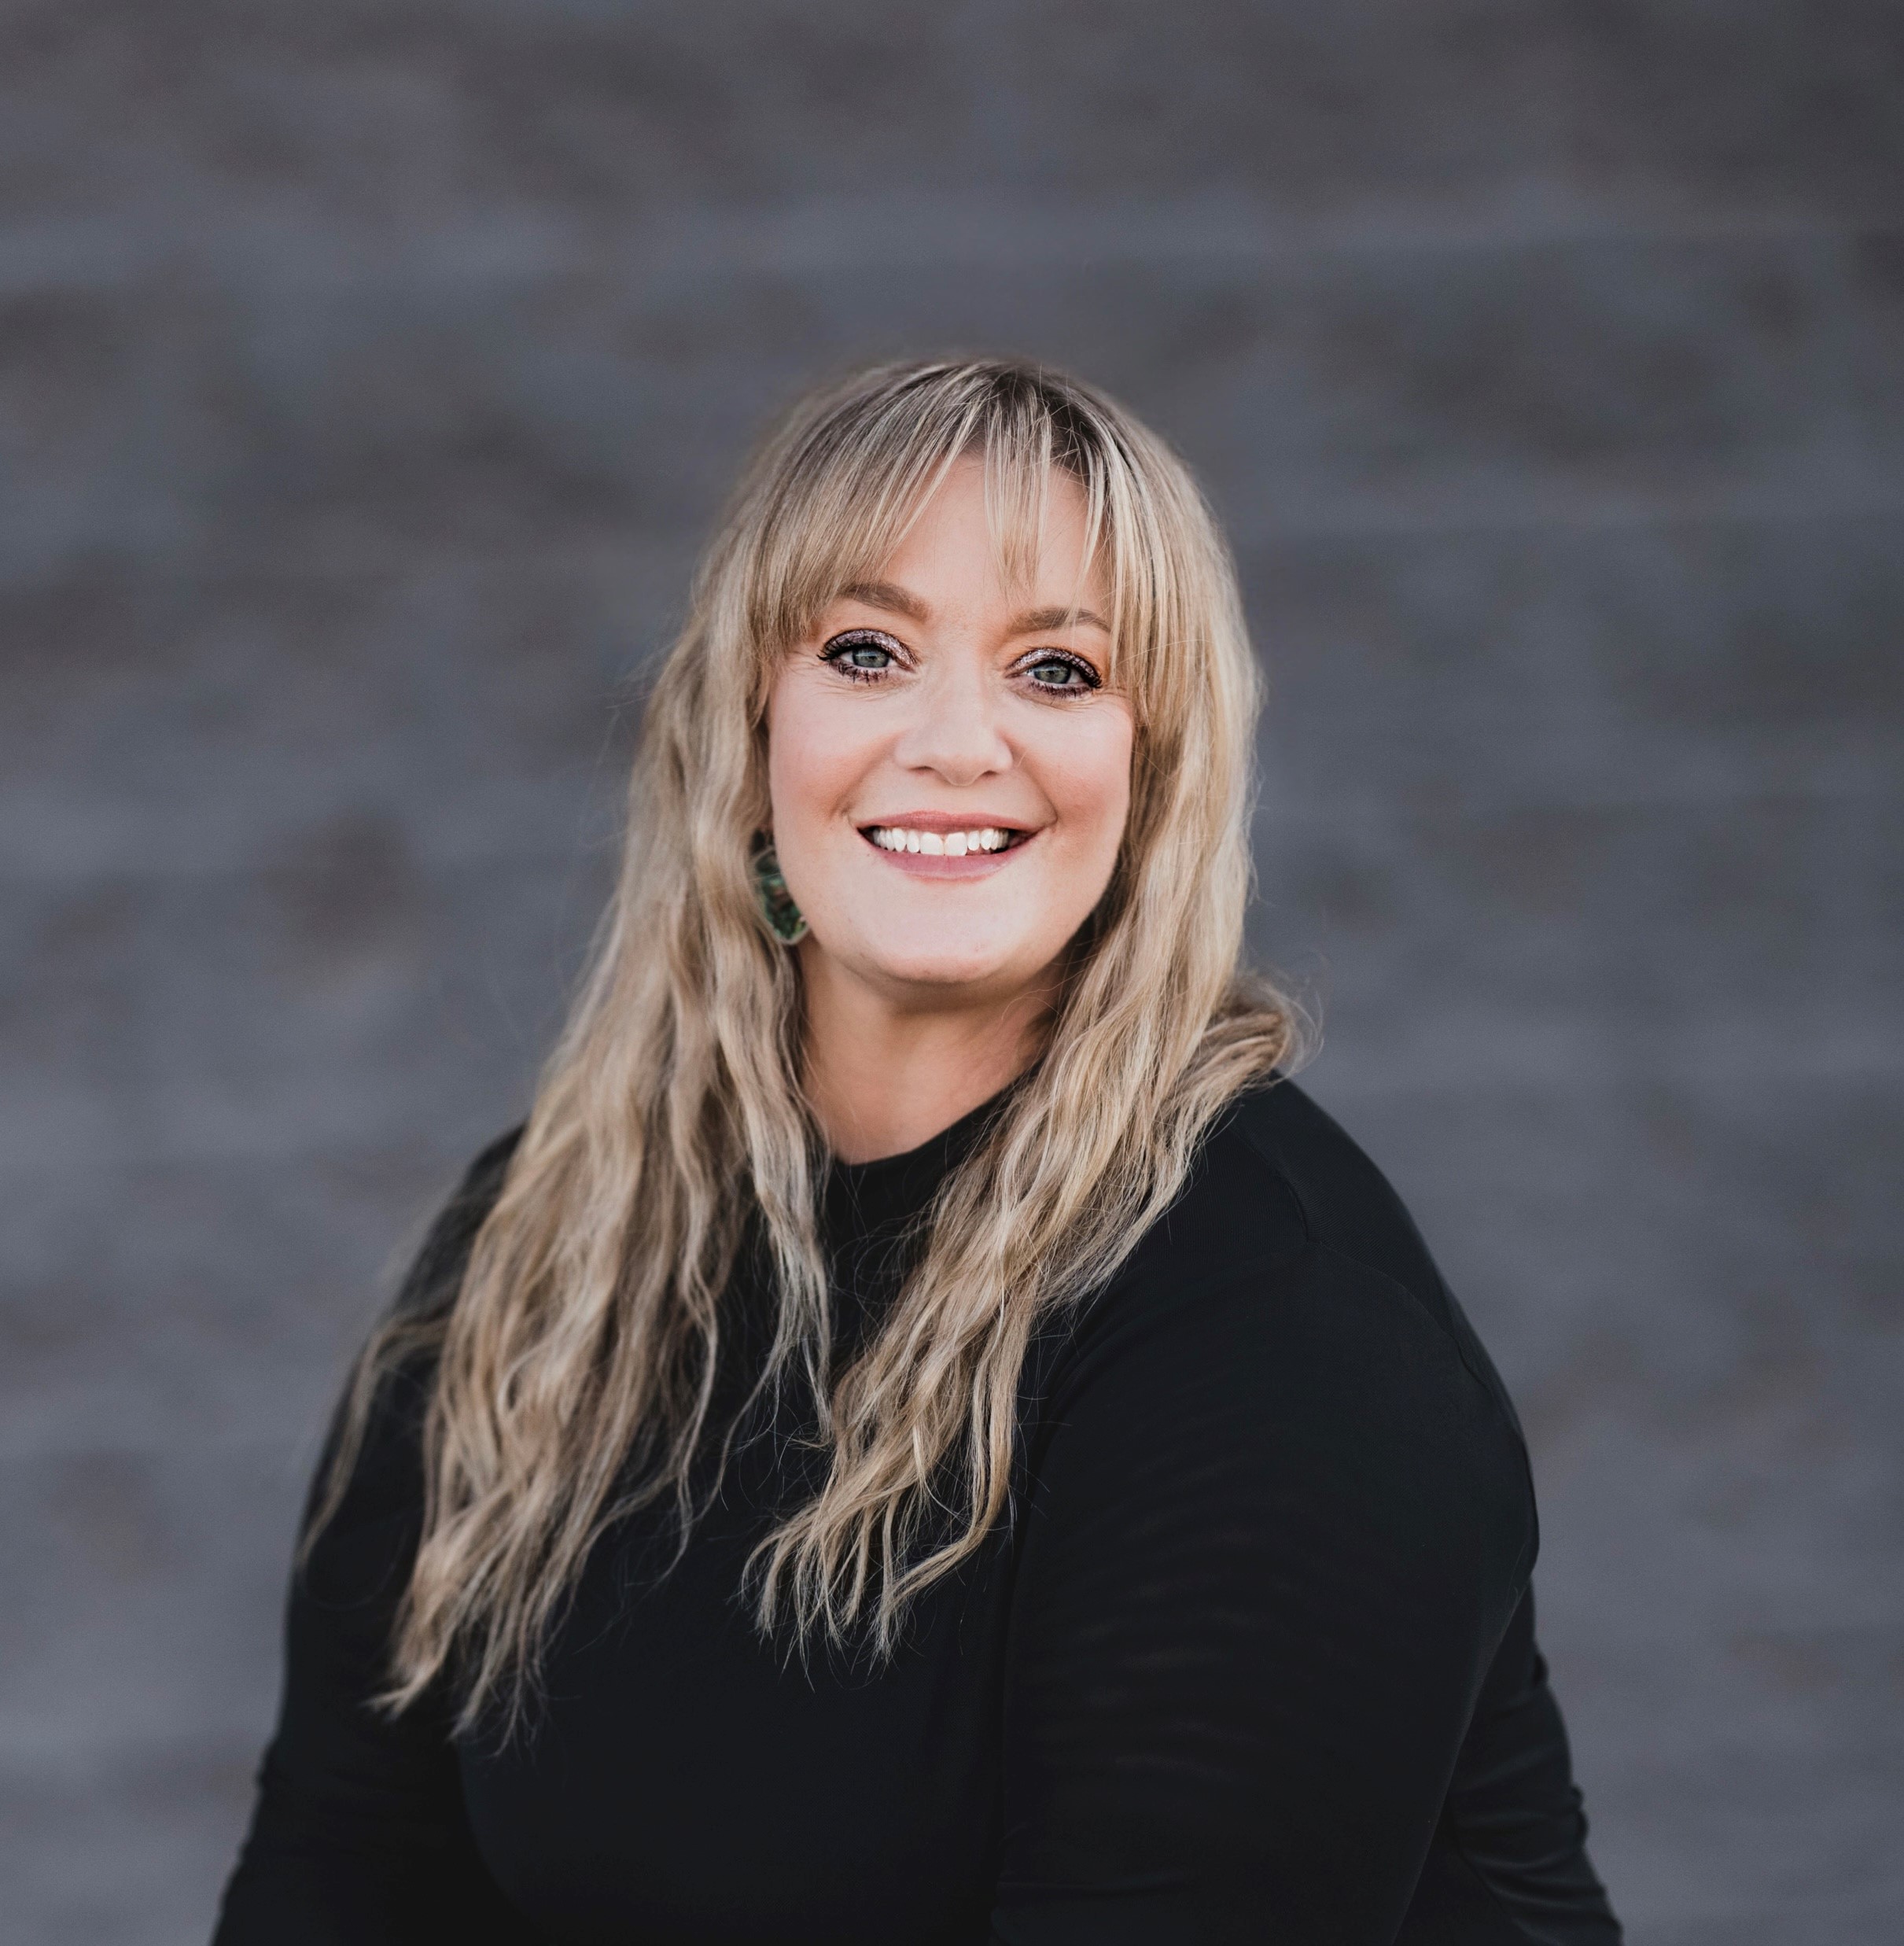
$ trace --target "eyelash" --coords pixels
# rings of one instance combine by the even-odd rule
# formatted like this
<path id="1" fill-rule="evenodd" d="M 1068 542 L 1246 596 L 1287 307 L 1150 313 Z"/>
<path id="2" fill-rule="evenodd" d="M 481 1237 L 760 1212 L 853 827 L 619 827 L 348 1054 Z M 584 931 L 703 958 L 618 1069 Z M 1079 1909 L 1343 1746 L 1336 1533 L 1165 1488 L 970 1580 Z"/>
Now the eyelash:
<path id="1" fill-rule="evenodd" d="M 1027 673 L 1036 668 L 1055 663 L 1074 671 L 1082 680 L 1077 692 L 1088 693 L 1101 687 L 1103 679 L 1096 669 L 1083 658 L 1062 651 L 1048 650 L 1035 653 L 1035 658 L 1024 665 Z M 1062 695 L 1071 686 L 1045 685 L 1033 685 Z"/>
<path id="2" fill-rule="evenodd" d="M 820 658 L 852 682 L 876 683 L 889 673 L 887 669 L 867 669 L 855 668 L 845 658 L 854 648 L 875 647 L 897 659 L 904 653 L 902 643 L 882 631 L 858 628 L 831 637 L 821 650 Z M 1061 650 L 1034 651 L 1031 659 L 1021 664 L 1024 673 L 1055 663 L 1074 671 L 1081 680 L 1077 685 L 1033 684 L 1048 695 L 1087 694 L 1101 688 L 1103 678 L 1087 660 Z"/>
<path id="3" fill-rule="evenodd" d="M 851 651 L 863 647 L 876 648 L 895 658 L 903 653 L 903 647 L 895 639 L 877 630 L 859 628 L 844 632 L 830 639 L 821 651 L 820 659 L 852 680 L 864 683 L 879 681 L 888 672 L 884 669 L 874 670 L 856 669 L 844 659 Z"/>

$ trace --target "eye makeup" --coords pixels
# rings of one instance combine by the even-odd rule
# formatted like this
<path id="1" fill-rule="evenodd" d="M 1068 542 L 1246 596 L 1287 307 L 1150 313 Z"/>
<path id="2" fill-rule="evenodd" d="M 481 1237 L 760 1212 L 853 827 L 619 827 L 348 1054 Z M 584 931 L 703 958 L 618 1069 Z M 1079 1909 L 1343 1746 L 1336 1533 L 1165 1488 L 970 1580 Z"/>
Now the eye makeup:
<path id="1" fill-rule="evenodd" d="M 905 654 L 902 643 L 886 632 L 871 628 L 854 628 L 831 636 L 821 649 L 819 660 L 833 666 L 850 679 L 860 681 L 876 680 Z"/>
<path id="2" fill-rule="evenodd" d="M 819 651 L 819 659 L 854 681 L 877 681 L 910 659 L 904 644 L 889 633 L 875 628 L 858 627 L 842 631 L 829 638 Z M 1013 678 L 1029 678 L 1028 686 L 1046 697 L 1080 696 L 1102 689 L 1104 676 L 1088 659 L 1063 648 L 1046 647 L 1029 651 L 1018 658 L 1010 672 Z M 1070 680 L 1040 680 L 1037 671 L 1062 670 Z"/>
<path id="3" fill-rule="evenodd" d="M 1020 659 L 1017 672 L 1032 677 L 1032 687 L 1052 695 L 1081 694 L 1100 690 L 1104 679 L 1094 665 L 1085 658 L 1061 649 L 1038 650 Z M 1075 682 L 1043 682 L 1037 680 L 1035 671 L 1056 667 L 1069 672 L 1077 679 Z"/>

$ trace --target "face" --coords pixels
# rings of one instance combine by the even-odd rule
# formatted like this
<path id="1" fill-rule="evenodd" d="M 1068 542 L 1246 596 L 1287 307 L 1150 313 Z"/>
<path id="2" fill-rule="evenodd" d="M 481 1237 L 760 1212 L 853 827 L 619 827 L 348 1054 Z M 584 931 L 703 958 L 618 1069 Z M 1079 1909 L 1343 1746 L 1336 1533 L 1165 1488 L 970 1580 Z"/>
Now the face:
<path id="1" fill-rule="evenodd" d="M 904 1006 L 1004 1000 L 1039 989 L 1110 882 L 1128 813 L 1133 721 L 1128 700 L 1110 687 L 1108 607 L 1101 583 L 1080 577 L 1086 534 L 1084 496 L 1066 475 L 1052 476 L 1042 554 L 1026 585 L 1003 584 L 984 503 L 981 464 L 958 464 L 873 582 L 845 591 L 787 655 L 768 702 L 769 779 L 774 843 L 790 890 L 812 927 L 800 949 L 813 971 L 847 975 Z"/>

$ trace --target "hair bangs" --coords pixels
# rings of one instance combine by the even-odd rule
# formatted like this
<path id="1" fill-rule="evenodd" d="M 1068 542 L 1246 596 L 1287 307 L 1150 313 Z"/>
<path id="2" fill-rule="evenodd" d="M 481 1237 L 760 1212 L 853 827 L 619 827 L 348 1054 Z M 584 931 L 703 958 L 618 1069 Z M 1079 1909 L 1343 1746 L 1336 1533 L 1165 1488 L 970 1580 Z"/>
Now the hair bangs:
<path id="1" fill-rule="evenodd" d="M 742 508 L 757 522 L 753 557 L 746 563 L 747 629 L 760 695 L 786 648 L 807 635 L 825 607 L 853 583 L 875 580 L 956 464 L 971 458 L 984 466 L 985 503 L 1001 581 L 1011 587 L 1029 582 L 1040 555 L 1054 477 L 1066 476 L 1084 496 L 1086 535 L 1073 606 L 1088 608 L 1099 576 L 1110 610 L 1111 679 L 1132 695 L 1142 731 L 1162 701 L 1153 671 L 1165 635 L 1151 554 L 1161 538 L 1144 514 L 1145 490 L 1110 413 L 1081 387 L 1027 366 L 950 362 L 886 369 L 813 401 L 763 448 Z"/>

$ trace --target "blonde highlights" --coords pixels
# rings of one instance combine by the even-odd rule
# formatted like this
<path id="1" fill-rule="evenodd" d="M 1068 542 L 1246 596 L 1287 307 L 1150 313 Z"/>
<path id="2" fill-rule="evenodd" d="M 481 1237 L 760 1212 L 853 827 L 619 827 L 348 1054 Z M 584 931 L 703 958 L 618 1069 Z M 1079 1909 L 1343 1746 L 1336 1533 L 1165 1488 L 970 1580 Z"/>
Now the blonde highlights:
<path id="1" fill-rule="evenodd" d="M 796 1391 L 823 1447 L 823 1481 L 762 1541 L 750 1572 L 759 1624 L 801 1642 L 855 1635 L 889 1653 L 911 1598 L 970 1556 L 1006 1513 L 1019 1386 L 1033 1336 L 1100 1286 L 1180 1190 L 1199 1140 L 1230 1099 L 1298 1052 L 1298 1018 L 1287 1001 L 1239 977 L 1257 677 L 1227 550 L 1182 463 L 1119 407 L 1070 378 L 1012 361 L 962 359 L 880 368 L 808 400 L 757 455 L 697 577 L 689 620 L 654 687 L 633 774 L 624 862 L 588 973 L 501 1186 L 452 1290 L 392 1314 L 361 1359 L 320 1524 L 342 1491 L 379 1387 L 400 1366 L 426 1373 L 422 1536 L 398 1618 L 387 1703 L 398 1708 L 446 1681 L 466 1726 L 525 1701 L 549 1628 L 604 1529 L 638 1507 L 672 1500 L 683 1543 L 731 1424 L 715 1415 L 727 1288 L 749 1233 L 762 1239 L 778 1291 L 772 1334 L 754 1395 Z M 767 820 L 764 706 L 780 658 L 845 585 L 873 577 L 948 468 L 981 455 L 995 531 L 1009 567 L 1029 558 L 1054 469 L 1082 488 L 1090 548 L 1111 598 L 1112 680 L 1132 698 L 1136 728 L 1129 820 L 1112 882 L 1075 945 L 1042 1053 L 941 1188 L 900 1293 L 863 1348 L 838 1373 L 816 1207 L 826 1155 L 802 1093 L 798 960 L 772 939 L 753 897 L 749 857 Z"/>

